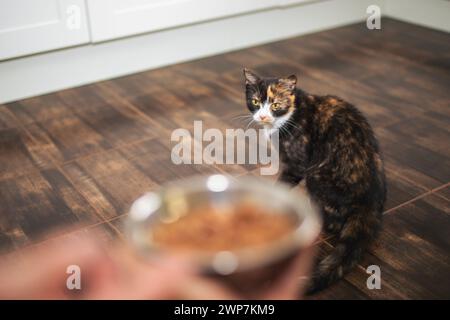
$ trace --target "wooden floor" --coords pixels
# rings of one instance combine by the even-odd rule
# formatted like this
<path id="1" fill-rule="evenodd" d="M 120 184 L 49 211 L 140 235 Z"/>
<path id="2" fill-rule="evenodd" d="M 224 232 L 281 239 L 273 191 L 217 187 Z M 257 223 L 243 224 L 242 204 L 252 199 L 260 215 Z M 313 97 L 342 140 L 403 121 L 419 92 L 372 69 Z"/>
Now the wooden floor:
<path id="1" fill-rule="evenodd" d="M 133 200 L 142 193 L 170 180 L 199 173 L 226 173 L 235 176 L 259 173 L 256 166 L 225 165 L 211 166 L 193 165 L 175 166 L 170 160 L 170 135 L 173 129 L 181 127 L 191 130 L 194 120 L 204 120 L 204 126 L 218 129 L 243 127 L 247 125 L 232 118 L 244 112 L 242 67 L 247 66 L 265 75 L 286 75 L 297 72 L 301 87 L 313 93 L 338 95 L 357 105 L 368 117 L 375 130 L 384 153 L 388 182 L 388 197 L 383 230 L 379 239 L 358 267 L 342 281 L 312 298 L 341 298 L 356 299 L 379 298 L 450 298 L 450 35 L 392 20 L 383 20 L 381 31 L 368 31 L 363 23 L 155 70 L 24 100 L 0 106 L 0 252 L 5 253 L 65 236 L 75 237 L 90 230 L 98 230 L 106 240 L 122 239 L 122 223 Z M 382 274 L 382 290 L 367 290 L 365 268 L 372 264 L 380 265 Z M 55 227 L 76 225 L 77 229 L 69 233 L 48 235 Z M 329 241 L 322 243 L 323 251 L 329 250 L 333 244 Z"/>

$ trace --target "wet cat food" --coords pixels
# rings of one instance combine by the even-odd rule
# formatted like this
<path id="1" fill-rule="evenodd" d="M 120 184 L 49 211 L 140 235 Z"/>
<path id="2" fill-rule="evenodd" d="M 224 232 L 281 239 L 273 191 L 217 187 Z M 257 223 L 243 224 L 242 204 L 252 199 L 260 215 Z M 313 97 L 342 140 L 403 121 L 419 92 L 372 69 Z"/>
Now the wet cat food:
<path id="1" fill-rule="evenodd" d="M 233 209 L 229 208 L 223 208 L 203 207 L 196 209 L 173 222 L 169 223 L 162 223 L 154 227 L 152 232 L 153 242 L 161 247 L 178 250 L 193 250 L 214 251 L 231 250 L 239 248 L 259 246 L 278 240 L 293 230 L 297 224 L 292 216 L 269 211 L 256 206 L 245 204 L 247 205 L 239 205 Z"/>

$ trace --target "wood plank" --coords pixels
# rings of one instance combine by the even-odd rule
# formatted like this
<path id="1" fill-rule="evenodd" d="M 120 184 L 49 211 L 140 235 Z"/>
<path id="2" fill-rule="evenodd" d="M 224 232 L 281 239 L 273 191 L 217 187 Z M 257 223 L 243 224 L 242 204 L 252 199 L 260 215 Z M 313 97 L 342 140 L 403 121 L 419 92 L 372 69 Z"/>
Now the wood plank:
<path id="1" fill-rule="evenodd" d="M 126 147 L 120 149 L 119 152 L 135 166 L 152 178 L 153 181 L 160 185 L 178 179 L 186 178 L 190 176 L 204 174 L 216 174 L 221 172 L 213 166 L 194 164 L 181 164 L 177 165 L 172 162 L 170 149 L 169 149 L 156 139 L 148 140 Z"/>
<path id="2" fill-rule="evenodd" d="M 389 130 L 382 128 L 377 128 L 376 133 L 379 138 L 386 161 L 389 162 L 389 159 L 393 159 L 397 162 L 404 166 L 410 167 L 439 181 L 443 184 L 450 180 L 450 159 L 446 158 L 446 156 L 431 150 L 422 146 L 417 145 L 412 139 L 408 138 L 408 143 L 402 143 L 406 137 L 396 132 L 394 127 Z"/>
<path id="3" fill-rule="evenodd" d="M 7 179 L 0 181 L 0 194 L 2 198 L 2 205 L 0 209 L 0 228 L 2 236 L 0 246 L 7 248 L 5 250 L 43 240 L 51 232 L 56 229 L 77 225 L 82 226 L 94 224 L 101 221 L 96 212 L 82 196 L 77 192 L 66 178 L 58 169 L 52 168 L 40 171 L 36 171 L 13 179 Z"/>
<path id="4" fill-rule="evenodd" d="M 450 240 L 448 236 L 448 229 L 450 225 L 450 216 L 448 212 L 450 202 L 443 203 L 442 199 L 434 195 L 430 195 L 398 209 L 385 216 L 383 228 L 377 245 L 366 259 L 362 265 L 379 264 L 382 271 L 382 279 L 392 284 L 408 298 L 415 299 L 445 298 L 450 295 L 448 284 L 450 279 Z"/>
<path id="5" fill-rule="evenodd" d="M 31 138 L 23 129 L 17 127 L 1 130 L 0 131 L 0 180 L 17 177 L 38 169 L 45 169 L 51 167 L 53 162 L 52 159 L 48 153 L 48 149 L 42 147 L 36 140 Z"/>
<path id="6" fill-rule="evenodd" d="M 15 128 L 18 126 L 18 122 L 14 115 L 10 112 L 6 106 L 2 105 L 0 105 L 0 130 Z"/>
<path id="7" fill-rule="evenodd" d="M 84 195 L 93 206 L 97 208 L 101 215 L 105 219 L 110 219 L 127 212 L 133 201 L 143 194 L 158 187 L 157 183 L 145 173 L 140 170 L 129 161 L 118 151 L 112 150 L 113 151 L 95 154 L 91 156 L 85 157 L 63 166 L 64 169 L 79 192 Z"/>
<path id="8" fill-rule="evenodd" d="M 73 114 L 71 110 L 66 107 L 57 94 L 49 94 L 40 96 L 22 100 L 5 105 L 11 113 L 19 120 L 21 124 L 26 125 L 35 122 L 42 122 L 61 117 L 67 117 Z"/>
<path id="9" fill-rule="evenodd" d="M 385 211 L 395 207 L 420 195 L 428 191 L 428 190 L 423 187 L 419 186 L 411 181 L 406 180 L 399 176 L 391 173 L 388 169 L 386 172 L 387 190 L 387 198 L 385 206 Z"/>
<path id="10" fill-rule="evenodd" d="M 442 185 L 442 182 L 436 179 L 431 177 L 425 173 L 404 164 L 401 160 L 397 160 L 392 157 L 385 157 L 384 162 L 385 167 L 391 176 L 397 175 L 400 179 L 409 180 L 413 184 L 424 189 L 431 190 Z"/>
<path id="11" fill-rule="evenodd" d="M 66 162 L 92 153 L 101 152 L 119 146 L 143 139 L 153 137 L 153 131 L 149 123 L 136 112 L 118 101 L 111 103 L 106 102 L 100 97 L 96 96 L 93 91 L 83 87 L 79 95 L 74 93 L 73 89 L 58 93 L 56 97 L 49 101 L 51 106 L 49 110 L 46 109 L 46 104 L 32 99 L 17 103 L 8 106 L 10 111 L 15 115 L 38 142 L 43 144 L 42 149 L 46 148 L 52 150 L 50 154 L 57 162 Z"/>
<path id="12" fill-rule="evenodd" d="M 428 149 L 446 158 L 450 158 L 450 147 L 448 143 L 450 140 L 450 131 L 439 126 L 434 122 L 429 121 L 426 117 L 419 116 L 417 117 L 412 117 L 407 120 L 386 129 L 391 130 L 398 134 L 400 139 L 405 139 L 409 137 L 413 139 L 414 143 L 421 147 Z"/>
<path id="13" fill-rule="evenodd" d="M 450 201 L 450 186 L 447 186 L 447 187 L 443 189 L 436 192 L 436 194 Z"/>

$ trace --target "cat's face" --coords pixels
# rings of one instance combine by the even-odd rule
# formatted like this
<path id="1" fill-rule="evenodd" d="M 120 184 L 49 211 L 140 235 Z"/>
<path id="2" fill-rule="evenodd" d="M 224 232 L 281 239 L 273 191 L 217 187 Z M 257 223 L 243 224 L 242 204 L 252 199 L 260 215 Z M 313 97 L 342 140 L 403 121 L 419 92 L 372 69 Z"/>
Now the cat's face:
<path id="1" fill-rule="evenodd" d="M 295 90 L 297 78 L 293 75 L 286 78 L 273 79 L 271 78 L 261 78 L 249 70 L 244 68 L 244 75 L 246 83 L 246 100 L 248 108 L 253 115 L 253 119 L 258 123 L 266 127 L 278 129 L 287 121 L 294 111 L 295 107 Z"/>

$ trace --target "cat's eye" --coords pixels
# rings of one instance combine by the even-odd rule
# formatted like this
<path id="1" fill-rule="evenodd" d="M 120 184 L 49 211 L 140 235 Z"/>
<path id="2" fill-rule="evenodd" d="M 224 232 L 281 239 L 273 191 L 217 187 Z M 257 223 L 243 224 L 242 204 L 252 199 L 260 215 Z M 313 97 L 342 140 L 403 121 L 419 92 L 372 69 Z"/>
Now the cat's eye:
<path id="1" fill-rule="evenodd" d="M 271 108 L 272 110 L 276 110 L 280 109 L 281 106 L 280 103 L 272 103 Z"/>
<path id="2" fill-rule="evenodd" d="M 252 98 L 252 103 L 254 106 L 258 106 L 260 103 L 258 99 L 254 98 L 253 100 Z"/>

